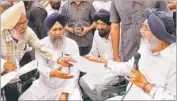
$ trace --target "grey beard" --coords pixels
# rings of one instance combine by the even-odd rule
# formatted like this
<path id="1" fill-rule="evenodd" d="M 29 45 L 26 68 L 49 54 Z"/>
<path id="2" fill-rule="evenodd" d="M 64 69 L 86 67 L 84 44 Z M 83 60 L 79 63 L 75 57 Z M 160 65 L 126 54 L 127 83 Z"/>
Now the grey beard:
<path id="1" fill-rule="evenodd" d="M 50 37 L 50 42 L 51 42 L 54 49 L 61 49 L 64 45 L 64 38 L 61 37 L 57 39 L 53 38 L 55 37 Z"/>
<path id="2" fill-rule="evenodd" d="M 12 29 L 11 32 L 12 37 L 18 40 L 26 40 L 27 38 L 27 33 L 25 32 L 26 33 L 21 33 L 17 31 L 14 29 Z"/>

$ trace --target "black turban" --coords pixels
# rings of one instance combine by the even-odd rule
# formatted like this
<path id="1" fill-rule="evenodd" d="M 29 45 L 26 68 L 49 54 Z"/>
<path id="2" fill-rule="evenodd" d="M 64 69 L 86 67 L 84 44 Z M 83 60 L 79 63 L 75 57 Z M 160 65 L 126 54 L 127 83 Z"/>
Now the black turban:
<path id="1" fill-rule="evenodd" d="M 67 17 L 65 15 L 57 13 L 54 13 L 52 14 L 47 17 L 46 18 L 44 21 L 44 26 L 46 30 L 46 31 L 50 30 L 53 25 L 57 22 L 59 22 L 64 28 L 67 23 Z"/>
<path id="2" fill-rule="evenodd" d="M 96 21 L 100 20 L 109 25 L 111 24 L 110 21 L 110 12 L 106 10 L 102 9 L 101 8 L 98 12 L 98 14 L 97 12 L 94 16 L 94 21 Z"/>

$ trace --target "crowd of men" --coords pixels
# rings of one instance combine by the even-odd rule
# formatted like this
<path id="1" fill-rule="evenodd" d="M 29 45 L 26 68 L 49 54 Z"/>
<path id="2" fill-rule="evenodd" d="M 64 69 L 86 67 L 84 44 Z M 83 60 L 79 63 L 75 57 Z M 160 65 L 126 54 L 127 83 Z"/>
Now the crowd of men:
<path id="1" fill-rule="evenodd" d="M 37 61 L 37 69 L 19 77 L 20 78 L 12 80 L 1 89 L 1 100 L 13 101 L 24 100 L 57 100 L 61 101 L 74 100 L 85 100 L 85 95 L 91 100 L 176 100 L 176 1 L 172 1 L 138 0 L 95 1 L 72 0 L 70 1 L 54 0 L 50 1 L 1 1 L 1 6 L 0 10 L 1 16 L 1 41 L 0 45 L 1 68 L 1 77 L 11 72 L 16 70 L 19 64 L 21 68 L 33 60 Z M 78 57 L 81 56 L 90 61 L 104 64 L 104 75 L 100 76 L 82 72 L 73 66 L 78 61 L 73 57 Z M 112 94 L 115 94 L 115 88 L 117 92 L 125 91 L 125 94 L 110 98 Z M 126 85 L 124 90 L 121 87 L 122 83 Z M 30 46 L 33 49 L 29 50 Z M 136 61 L 139 61 L 138 65 Z"/>

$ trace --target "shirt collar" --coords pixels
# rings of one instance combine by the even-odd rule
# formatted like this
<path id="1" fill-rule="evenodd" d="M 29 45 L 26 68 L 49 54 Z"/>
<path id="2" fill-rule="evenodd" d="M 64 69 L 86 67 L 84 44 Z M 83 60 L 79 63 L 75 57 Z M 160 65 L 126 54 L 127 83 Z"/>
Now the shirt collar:
<path id="1" fill-rule="evenodd" d="M 175 53 L 176 55 L 176 43 L 173 43 L 171 44 L 166 48 L 159 52 L 155 53 L 152 54 L 154 55 L 158 55 L 159 53 L 162 57 L 167 59 L 168 57 L 172 57 L 174 54 L 175 56 L 176 57 Z"/>
<path id="2" fill-rule="evenodd" d="M 7 33 L 5 35 L 6 42 L 13 41 L 14 40 L 11 35 L 11 33 L 10 35 L 11 31 L 7 31 Z M 24 42 L 24 40 L 18 40 L 18 44 L 20 44 Z"/>
<path id="3" fill-rule="evenodd" d="M 8 29 L 6 35 L 5 33 L 5 38 L 7 42 L 14 40 L 13 39 L 11 35 L 10 36 L 10 31 Z"/>

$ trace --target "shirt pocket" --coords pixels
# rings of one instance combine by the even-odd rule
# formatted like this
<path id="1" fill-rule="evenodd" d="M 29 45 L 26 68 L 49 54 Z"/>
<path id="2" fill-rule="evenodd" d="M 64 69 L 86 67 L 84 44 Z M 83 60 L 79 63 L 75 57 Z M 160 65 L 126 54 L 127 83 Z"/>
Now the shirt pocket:
<path id="1" fill-rule="evenodd" d="M 79 10 L 79 15 L 80 19 L 84 20 L 85 21 L 89 21 L 90 11 L 88 6 L 87 8 L 83 8 Z"/>
<path id="2" fill-rule="evenodd" d="M 132 13 L 133 9 L 132 11 L 133 7 L 133 2 L 131 1 L 123 1 L 125 2 L 120 2 L 119 5 L 119 14 L 121 19 L 121 23 L 124 24 L 130 24 L 132 20 L 132 16 L 131 16 L 133 12 Z"/>

